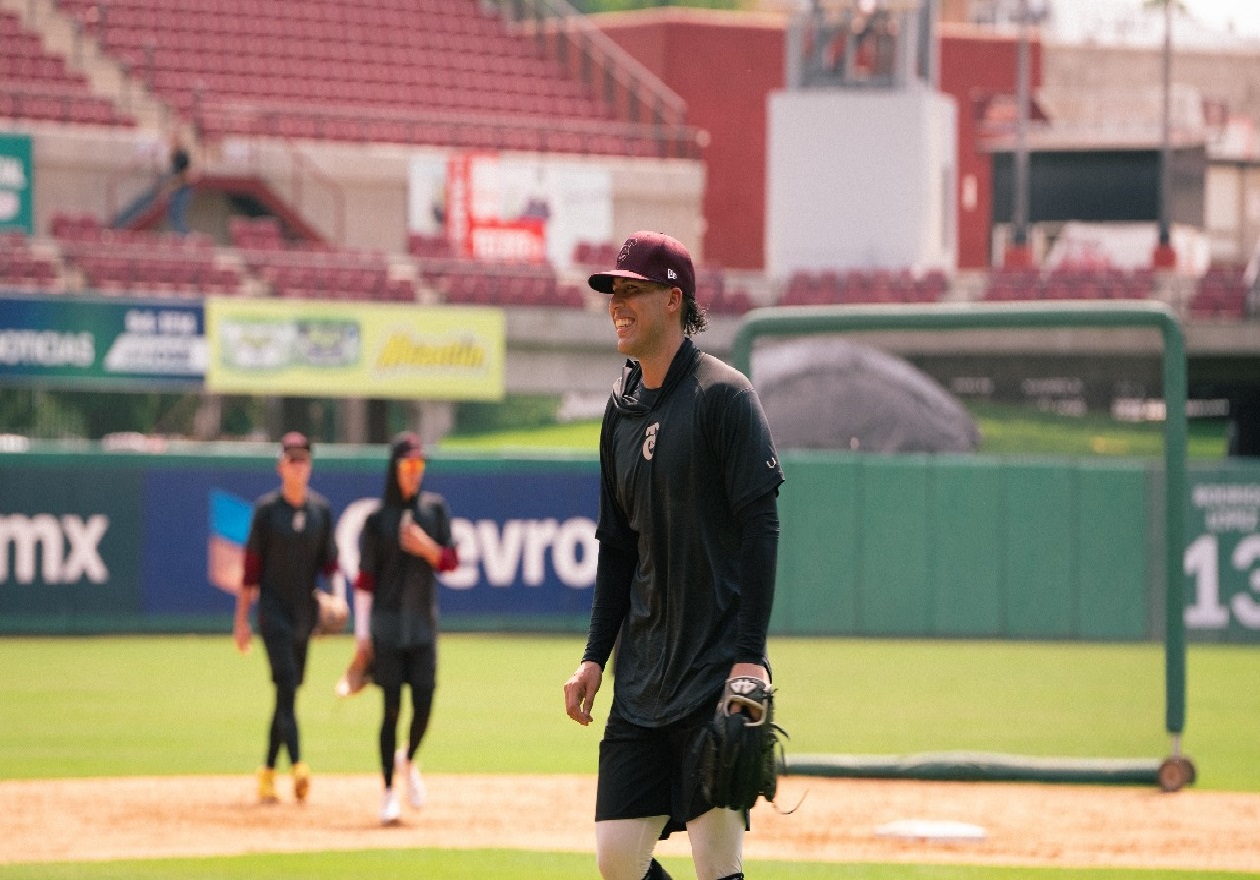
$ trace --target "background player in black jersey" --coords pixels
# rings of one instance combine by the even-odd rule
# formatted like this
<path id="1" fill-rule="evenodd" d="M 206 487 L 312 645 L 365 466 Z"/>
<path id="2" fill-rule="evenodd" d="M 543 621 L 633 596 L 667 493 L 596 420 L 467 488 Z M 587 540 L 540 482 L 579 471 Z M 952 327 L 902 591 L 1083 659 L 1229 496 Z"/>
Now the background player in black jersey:
<path id="1" fill-rule="evenodd" d="M 318 620 L 317 577 L 321 572 L 339 595 L 345 592 L 337 562 L 333 517 L 328 501 L 308 487 L 311 471 L 311 444 L 300 432 L 285 433 L 277 466 L 282 487 L 257 499 L 246 543 L 243 581 L 236 607 L 234 638 L 239 651 L 248 652 L 252 636 L 249 614 L 251 606 L 258 601 L 258 625 L 267 653 L 276 695 L 264 764 L 258 771 L 259 799 L 268 803 L 276 801 L 275 770 L 281 746 L 287 748 L 293 775 L 295 799 L 304 802 L 309 792 L 310 772 L 300 756 L 299 732 L 295 706 L 297 689 L 303 683 L 310 637 Z"/>
<path id="2" fill-rule="evenodd" d="M 596 848 L 599 871 L 605 880 L 669 877 L 652 855 L 656 840 L 676 830 L 687 829 L 698 880 L 741 880 L 745 812 L 715 808 L 705 800 L 698 780 L 698 745 L 728 677 L 747 674 L 769 681 L 766 635 L 772 605 L 779 528 L 776 497 L 783 478 L 761 404 L 743 374 L 698 349 L 689 337 L 706 326 L 704 311 L 696 302 L 693 262 L 681 242 L 660 233 L 638 232 L 625 242 L 614 270 L 590 276 L 591 287 L 607 294 L 619 352 L 630 356 L 606 406 L 600 440 L 601 486 L 598 565 L 589 635 L 582 662 L 564 686 L 567 715 L 587 726 L 606 662 L 617 642 L 613 700 L 600 748 L 596 812 Z"/>
<path id="3" fill-rule="evenodd" d="M 367 518 L 360 539 L 360 570 L 355 586 L 355 633 L 360 643 L 370 641 L 374 660 L 373 678 L 383 691 L 384 711 L 378 738 L 384 786 L 380 819 L 386 825 L 400 820 L 400 803 L 394 784 L 397 778 L 403 778 L 411 806 L 418 809 L 425 800 L 425 787 L 414 758 L 428 726 L 436 682 L 436 642 L 439 624 L 436 573 L 450 571 L 459 566 L 445 500 L 436 493 L 420 491 L 426 462 L 419 436 L 409 432 L 398 435 L 392 444 L 381 507 Z M 395 750 L 403 684 L 411 688 L 412 716 L 406 747 Z"/>

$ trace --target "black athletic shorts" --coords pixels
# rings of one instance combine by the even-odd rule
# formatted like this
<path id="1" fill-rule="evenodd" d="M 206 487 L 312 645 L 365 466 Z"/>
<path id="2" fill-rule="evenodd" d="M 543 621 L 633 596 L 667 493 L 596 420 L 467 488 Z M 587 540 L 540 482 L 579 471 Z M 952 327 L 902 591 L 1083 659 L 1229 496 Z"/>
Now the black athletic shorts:
<path id="1" fill-rule="evenodd" d="M 670 817 L 660 836 L 664 840 L 671 832 L 685 830 L 686 823 L 711 809 L 713 805 L 705 799 L 699 783 L 699 762 L 704 733 L 712 717 L 717 700 L 716 694 L 714 699 L 678 721 L 660 728 L 648 728 L 631 723 L 619 714 L 614 703 L 600 744 L 596 812 L 596 821 L 666 815 Z"/>
<path id="2" fill-rule="evenodd" d="M 405 683 L 417 691 L 434 691 L 436 683 L 436 645 L 431 643 L 404 649 L 388 648 L 373 644 L 375 654 L 373 676 L 376 683 L 384 689 L 397 688 Z"/>
<path id="3" fill-rule="evenodd" d="M 259 629 L 265 645 L 272 674 L 272 681 L 279 685 L 286 685 L 296 688 L 303 684 L 310 638 L 297 638 L 293 622 L 283 614 L 259 612 Z"/>

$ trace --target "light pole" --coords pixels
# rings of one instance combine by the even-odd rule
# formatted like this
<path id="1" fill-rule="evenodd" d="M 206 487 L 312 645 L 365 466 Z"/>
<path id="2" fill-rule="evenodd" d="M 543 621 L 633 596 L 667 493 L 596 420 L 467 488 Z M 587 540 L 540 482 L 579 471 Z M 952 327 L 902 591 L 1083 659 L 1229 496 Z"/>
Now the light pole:
<path id="1" fill-rule="evenodd" d="M 1030 85 L 1030 53 L 1028 27 L 1028 0 L 1020 0 L 1017 13 L 1019 17 L 1018 28 L 1015 148 L 1013 158 L 1013 199 L 1011 225 L 1011 235 L 1004 257 L 1004 265 L 1008 268 L 1027 268 L 1033 264 L 1031 249 L 1028 242 L 1029 204 L 1029 153 L 1027 145 L 1027 132 L 1029 119 Z"/>
<path id="2" fill-rule="evenodd" d="M 1163 0 L 1164 10 L 1164 39 L 1162 63 L 1162 122 L 1158 211 L 1158 241 L 1152 260 L 1154 268 L 1170 270 L 1176 267 L 1176 253 L 1171 244 L 1170 223 L 1170 201 L 1172 184 L 1171 163 L 1171 84 L 1173 0 Z"/>

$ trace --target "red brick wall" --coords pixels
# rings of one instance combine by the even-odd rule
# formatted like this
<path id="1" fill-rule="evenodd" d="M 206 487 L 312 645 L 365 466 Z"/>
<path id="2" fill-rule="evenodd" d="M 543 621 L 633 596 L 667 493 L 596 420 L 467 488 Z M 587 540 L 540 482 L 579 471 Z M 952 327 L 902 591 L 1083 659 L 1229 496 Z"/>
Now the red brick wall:
<path id="1" fill-rule="evenodd" d="M 688 102 L 689 122 L 710 132 L 711 142 L 704 152 L 706 171 L 704 260 L 733 268 L 764 268 L 766 148 L 766 106 L 769 93 L 784 88 L 784 24 L 754 15 L 673 8 L 646 12 L 594 16 L 596 24 Z M 991 214 L 991 169 L 988 155 L 979 149 L 975 113 L 976 100 L 993 93 L 1012 95 L 1015 91 L 1018 47 L 1016 37 L 987 35 L 971 28 L 945 24 L 939 34 L 941 91 L 955 98 L 958 114 L 958 267 L 979 269 L 989 265 Z M 1041 45 L 1035 38 L 1031 44 L 1031 84 L 1034 91 L 1041 83 Z M 974 206 L 963 205 L 965 181 L 974 178 Z"/>
<path id="2" fill-rule="evenodd" d="M 994 36 L 943 26 L 940 35 L 940 90 L 955 97 L 958 115 L 958 193 L 957 197 L 958 267 L 963 269 L 988 268 L 990 261 L 992 176 L 990 157 L 979 148 L 975 105 L 987 95 L 996 94 L 1012 95 L 1016 92 L 1018 43 L 1014 36 Z M 1030 83 L 1034 93 L 1041 83 L 1041 45 L 1035 38 L 1030 45 Z M 964 204 L 966 182 L 969 176 L 975 180 L 975 202 L 973 207 Z"/>
<path id="3" fill-rule="evenodd" d="M 706 225 L 703 247 L 704 262 L 731 268 L 764 268 L 767 96 L 784 85 L 784 27 L 756 15 L 716 13 L 681 8 L 633 14 L 595 16 L 594 23 L 688 102 L 688 122 L 709 132 L 710 141 L 703 154 L 708 175 L 703 205 Z"/>

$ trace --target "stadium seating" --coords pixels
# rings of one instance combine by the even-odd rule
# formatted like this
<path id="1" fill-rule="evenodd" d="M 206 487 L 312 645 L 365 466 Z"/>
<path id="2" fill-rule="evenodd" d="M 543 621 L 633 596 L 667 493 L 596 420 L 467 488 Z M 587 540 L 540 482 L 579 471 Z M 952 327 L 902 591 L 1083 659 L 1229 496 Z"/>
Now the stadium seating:
<path id="1" fill-rule="evenodd" d="M 54 260 L 35 251 L 23 233 L 0 233 L 0 288 L 11 290 L 50 292 L 59 290 L 62 285 L 60 269 Z"/>
<path id="2" fill-rule="evenodd" d="M 932 303 L 940 300 L 949 287 L 948 277 L 937 269 L 917 276 L 907 269 L 897 271 L 877 269 L 873 270 L 823 270 L 816 272 L 800 271 L 792 274 L 780 301 L 780 305 L 829 305 L 852 304 Z"/>
<path id="3" fill-rule="evenodd" d="M 185 236 L 171 234 L 103 228 L 95 218 L 85 215 L 58 215 L 50 223 L 52 234 L 59 244 L 65 265 L 81 274 L 83 289 L 111 295 L 127 294 L 196 296 L 214 294 L 230 295 L 241 292 L 242 273 L 219 253 L 208 236 L 196 233 Z"/>
<path id="4" fill-rule="evenodd" d="M 751 309 L 751 301 L 746 291 L 741 288 L 732 289 L 728 287 L 724 273 L 721 267 L 709 265 L 700 267 L 696 279 L 696 298 L 709 314 L 720 315 L 740 315 Z"/>
<path id="5" fill-rule="evenodd" d="M 195 233 L 184 238 L 173 234 L 106 229 L 93 216 L 57 215 L 50 226 L 68 266 L 83 277 L 79 289 L 108 294 L 244 294 L 318 300 L 413 303 L 419 299 L 419 282 L 447 303 L 514 307 L 585 308 L 587 300 L 580 285 L 561 282 L 551 265 L 500 263 L 453 258 L 431 238 L 413 236 L 412 255 L 389 257 L 378 251 L 344 250 L 285 241 L 279 220 L 273 217 L 233 217 L 228 225 L 231 248 L 216 247 L 209 237 Z"/>
<path id="6" fill-rule="evenodd" d="M 26 30 L 15 12 L 0 10 L 0 101 L 0 118 L 24 119 L 35 121 L 107 126 L 134 126 L 136 120 L 121 111 L 110 101 L 93 94 L 84 75 L 68 70 L 64 59 L 45 50 L 38 34 Z"/>
<path id="7" fill-rule="evenodd" d="M 1244 279 L 1245 266 L 1224 265 L 1211 267 L 1200 280 L 1188 306 L 1190 318 L 1214 318 L 1241 319 L 1249 315 L 1248 300 L 1249 289 Z"/>
<path id="8" fill-rule="evenodd" d="M 107 229 L 91 215 L 64 214 L 53 217 L 50 227 L 60 258 L 18 233 L 0 234 L 0 288 L 39 292 L 84 291 L 116 295 L 257 295 L 320 300 L 407 303 L 432 300 L 453 304 L 527 308 L 583 309 L 594 304 L 584 280 L 586 273 L 615 263 L 616 245 L 581 241 L 575 248 L 573 272 L 562 276 L 550 264 L 502 263 L 454 257 L 444 236 L 411 234 L 406 256 L 289 242 L 277 217 L 232 217 L 228 224 L 230 247 L 217 247 L 209 236 Z M 951 279 L 939 269 L 916 275 L 908 270 L 827 270 L 794 272 L 778 296 L 779 305 L 807 305 L 940 302 L 950 290 Z M 987 301 L 1144 299 L 1155 295 L 1154 273 L 1146 269 L 1127 272 L 1111 269 L 1021 269 L 990 272 L 982 296 Z M 1192 319 L 1244 319 L 1252 313 L 1242 266 L 1214 266 L 1200 279 L 1185 312 Z M 742 285 L 733 285 L 721 266 L 703 265 L 697 271 L 697 298 L 711 315 L 739 316 L 751 309 L 751 297 Z"/>
<path id="9" fill-rule="evenodd" d="M 388 260 L 382 252 L 322 249 L 303 247 L 285 249 L 268 246 L 260 249 L 242 251 L 244 263 L 251 273 L 269 286 L 272 295 L 287 298 L 388 302 L 395 301 L 415 301 L 414 287 L 410 282 L 391 279 Z"/>
<path id="10" fill-rule="evenodd" d="M 272 250 L 283 250 L 286 245 L 279 220 L 275 217 L 267 216 L 256 218 L 234 216 L 229 219 L 228 227 L 229 237 L 233 245 L 241 249 L 261 251 Z"/>
<path id="11" fill-rule="evenodd" d="M 593 242 L 584 240 L 576 242 L 572 256 L 573 262 L 577 265 L 594 269 L 612 267 L 615 263 L 621 245 L 610 242 Z"/>
<path id="12" fill-rule="evenodd" d="M 581 289 L 573 284 L 560 284 L 553 268 L 549 265 L 513 264 L 496 264 L 476 260 L 420 260 L 421 273 L 442 295 L 447 304 L 484 305 L 513 307 L 584 308 L 586 301 Z"/>
<path id="13" fill-rule="evenodd" d="M 1082 268 L 1062 267 L 1043 272 L 1033 269 L 1003 269 L 992 271 L 983 298 L 988 301 L 1071 300 L 1126 300 L 1150 298 L 1155 289 L 1153 272 L 1148 269 L 1128 271 L 1112 268 Z"/>
<path id="14" fill-rule="evenodd" d="M 248 134 L 295 138 L 440 144 L 450 146 L 651 155 L 655 148 L 615 125 L 616 111 L 587 84 L 574 78 L 556 61 L 542 56 L 537 43 L 473 0 L 351 0 L 293 3 L 282 0 L 217 0 L 209 5 L 172 0 L 113 0 L 104 8 L 94 0 L 60 0 L 59 7 L 77 18 L 104 50 L 205 135 Z"/>
<path id="15" fill-rule="evenodd" d="M 427 235 L 419 233 L 411 233 L 408 238 L 408 253 L 414 257 L 426 259 L 450 259 L 453 255 L 451 246 L 447 237 L 441 234 L 433 235 Z"/>

